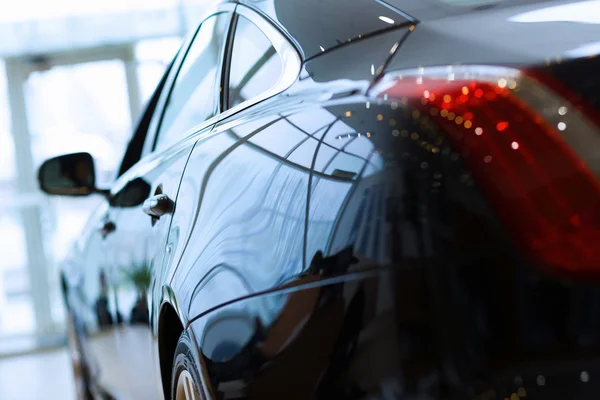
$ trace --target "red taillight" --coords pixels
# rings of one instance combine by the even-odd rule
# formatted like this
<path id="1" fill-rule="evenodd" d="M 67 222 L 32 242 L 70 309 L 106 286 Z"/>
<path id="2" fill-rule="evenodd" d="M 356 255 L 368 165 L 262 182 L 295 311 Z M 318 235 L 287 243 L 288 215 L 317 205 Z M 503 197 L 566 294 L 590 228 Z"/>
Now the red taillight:
<path id="1" fill-rule="evenodd" d="M 461 67 L 461 70 L 421 69 L 387 77 L 372 89 L 372 94 L 400 100 L 425 113 L 446 132 L 449 143 L 462 157 L 512 237 L 537 265 L 551 268 L 554 272 L 575 273 L 579 275 L 600 277 L 600 187 L 597 176 L 592 170 L 599 170 L 600 133 L 595 125 L 563 98 L 535 80 L 511 69 L 484 67 Z"/>

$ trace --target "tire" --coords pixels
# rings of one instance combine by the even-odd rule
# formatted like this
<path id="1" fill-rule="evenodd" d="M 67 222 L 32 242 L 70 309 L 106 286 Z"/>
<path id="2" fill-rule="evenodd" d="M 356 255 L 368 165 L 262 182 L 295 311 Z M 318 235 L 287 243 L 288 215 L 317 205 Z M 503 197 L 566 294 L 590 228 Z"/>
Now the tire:
<path id="1" fill-rule="evenodd" d="M 171 400 L 202 400 L 206 399 L 202 387 L 198 364 L 194 349 L 193 340 L 187 331 L 184 331 L 179 339 L 175 352 L 172 372 L 171 387 Z"/>

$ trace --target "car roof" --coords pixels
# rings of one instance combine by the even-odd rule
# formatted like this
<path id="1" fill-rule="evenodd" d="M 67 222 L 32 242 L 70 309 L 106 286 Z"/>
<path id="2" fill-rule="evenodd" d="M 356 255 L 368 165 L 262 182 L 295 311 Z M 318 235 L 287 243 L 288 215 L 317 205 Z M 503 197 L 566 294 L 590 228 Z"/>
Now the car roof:
<path id="1" fill-rule="evenodd" d="M 238 0 L 243 4 L 259 10 L 274 21 L 295 40 L 305 59 L 316 56 L 320 53 L 346 43 L 355 41 L 376 33 L 417 22 L 426 22 L 455 16 L 476 17 L 479 12 L 492 9 L 496 10 L 540 3 L 547 3 L 553 0 L 342 0 Z"/>
<path id="2" fill-rule="evenodd" d="M 523 5 L 548 2 L 553 0 L 417 0 L 385 0 L 387 4 L 402 11 L 416 20 L 423 22 L 454 16 L 464 16 L 477 13 L 484 10 L 509 8 Z"/>
<path id="3" fill-rule="evenodd" d="M 242 0 L 241 3 L 259 10 L 274 21 L 295 40 L 305 59 L 311 58 L 323 52 L 352 41 L 358 40 L 378 32 L 384 32 L 399 26 L 412 24 L 412 19 L 401 11 L 382 1 L 370 0 L 254 0 Z"/>
<path id="4" fill-rule="evenodd" d="M 427 66 L 467 64 L 502 65 L 518 67 L 538 65 L 551 62 L 587 56 L 594 56 L 598 51 L 598 37 L 600 37 L 600 16 L 598 12 L 600 1 L 588 1 L 576 2 L 568 0 L 557 1 L 508 1 L 501 6 L 449 15 L 439 19 L 420 21 L 388 65 L 388 71 Z M 389 0 L 398 3 L 408 0 Z M 418 0 L 429 2 L 436 0 Z"/>
<path id="5" fill-rule="evenodd" d="M 244 4 L 258 10 L 271 19 L 294 40 L 306 60 L 342 46 L 346 54 L 338 72 L 347 75 L 347 69 L 366 56 L 363 44 L 376 47 L 371 53 L 367 67 L 359 66 L 362 71 L 385 60 L 392 44 L 402 39 L 402 45 L 387 65 L 386 72 L 423 66 L 469 64 L 486 64 L 518 66 L 538 65 L 553 59 L 569 58 L 586 50 L 592 42 L 597 44 L 600 33 L 600 23 L 586 21 L 597 14 L 599 1 L 546 0 L 317 0 L 239 0 Z M 410 26 L 410 33 L 403 39 L 404 34 Z M 328 59 L 335 65 L 333 54 Z"/>

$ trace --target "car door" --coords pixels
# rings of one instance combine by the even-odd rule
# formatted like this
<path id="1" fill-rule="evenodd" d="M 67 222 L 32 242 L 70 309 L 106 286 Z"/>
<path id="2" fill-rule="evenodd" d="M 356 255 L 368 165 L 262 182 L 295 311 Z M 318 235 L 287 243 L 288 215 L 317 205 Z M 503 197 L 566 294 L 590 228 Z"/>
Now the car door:
<path id="1" fill-rule="evenodd" d="M 194 211 L 185 217 L 178 208 L 171 227 L 180 226 L 179 236 L 169 236 L 179 260 L 172 283 L 180 307 L 187 316 L 197 346 L 198 374 L 208 398 L 308 398 L 318 393 L 320 399 L 356 396 L 357 388 L 344 386 L 347 373 L 346 365 L 361 333 L 363 317 L 374 305 L 388 311 L 390 299 L 376 297 L 380 276 L 368 271 L 363 274 L 343 276 L 356 262 L 351 242 L 328 247 L 339 211 L 357 176 L 372 175 L 381 168 L 381 160 L 371 142 L 369 130 L 357 130 L 346 122 L 357 110 L 336 106 L 310 105 L 310 95 L 301 96 L 305 104 L 294 104 L 291 96 L 280 96 L 241 112 L 233 119 L 217 124 L 209 139 L 199 141 L 191 154 L 180 188 L 178 205 Z M 254 57 L 249 44 L 242 53 L 236 53 L 236 41 L 240 34 L 258 50 L 261 37 L 255 38 L 249 21 L 240 16 L 234 38 L 227 104 L 239 108 L 257 94 L 251 90 L 278 75 L 271 72 L 261 79 L 260 71 L 250 78 L 241 69 L 261 71 L 257 64 L 270 65 L 269 49 L 262 48 Z M 346 137 L 356 138 L 355 147 L 346 149 Z M 249 57 L 250 62 L 238 62 L 237 57 Z"/>
<path id="2" fill-rule="evenodd" d="M 147 134 L 142 148 L 146 155 L 119 178 L 110 190 L 107 201 L 96 211 L 65 265 L 65 277 L 71 290 L 70 301 L 78 324 L 82 325 L 84 355 L 94 371 L 99 386 L 119 399 L 162 398 L 159 375 L 154 360 L 155 337 L 152 308 L 152 290 L 164 276 L 160 268 L 172 215 L 182 174 L 197 137 L 210 133 L 220 109 L 219 91 L 222 57 L 234 6 L 222 6 L 200 24 L 197 30 L 192 34 L 175 60 L 152 115 Z"/>
<path id="3" fill-rule="evenodd" d="M 288 105 L 285 96 L 273 97 L 295 81 L 300 70 L 300 59 L 295 50 L 279 32 L 248 8 L 238 5 L 235 24 L 225 98 L 228 109 L 211 134 L 200 139 L 192 152 L 181 183 L 177 210 L 172 221 L 169 245 L 173 248 L 171 267 L 173 274 L 171 284 L 180 312 L 186 320 L 221 304 L 255 292 L 278 286 L 304 271 L 304 234 L 310 164 L 314 153 L 314 143 L 310 140 L 316 128 L 299 126 L 285 116 Z M 234 325 L 227 332 L 234 342 L 240 342 L 245 331 Z M 314 120 L 307 115 L 305 120 Z"/>

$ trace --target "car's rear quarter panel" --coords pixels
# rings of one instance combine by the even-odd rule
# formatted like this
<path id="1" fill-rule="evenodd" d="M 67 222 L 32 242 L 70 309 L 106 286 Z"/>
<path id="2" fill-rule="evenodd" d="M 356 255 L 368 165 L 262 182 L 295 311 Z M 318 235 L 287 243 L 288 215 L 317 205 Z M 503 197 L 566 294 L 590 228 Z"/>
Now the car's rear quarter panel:
<path id="1" fill-rule="evenodd" d="M 408 27 L 323 54 L 306 64 L 299 83 L 288 91 L 290 106 L 286 112 L 261 115 L 281 122 L 270 141 L 297 141 L 280 154 L 272 149 L 251 149 L 279 164 L 267 173 L 261 196 L 249 196 L 239 207 L 257 206 L 238 222 L 248 223 L 241 236 L 246 250 L 225 262 L 214 255 L 223 253 L 225 241 L 212 240 L 213 251 L 201 246 L 194 251 L 211 255 L 202 276 L 175 275 L 174 285 L 189 285 L 182 293 L 189 311 L 207 392 L 227 397 L 272 398 L 444 398 L 468 398 L 593 399 L 598 391 L 595 384 L 600 326 L 594 316 L 600 304 L 599 292 L 593 281 L 563 280 L 535 267 L 519 249 L 481 187 L 481 170 L 476 175 L 449 137 L 453 131 L 408 99 L 357 95 L 367 87 L 388 53 L 408 32 Z M 459 43 L 433 40 L 442 36 L 461 37 L 465 25 L 443 34 L 435 27 L 423 25 L 410 33 L 385 71 L 431 65 L 448 65 L 465 60 L 473 63 L 527 65 L 544 63 L 549 47 L 524 52 L 527 43 L 487 42 L 480 36 Z M 302 213 L 293 213 L 295 222 L 285 221 L 286 212 L 255 202 L 257 198 L 266 199 L 273 184 L 282 173 L 285 196 L 292 194 L 294 209 L 300 211 L 306 198 L 306 233 L 300 248 L 279 247 L 278 238 L 305 234 L 297 222 Z M 500 10 L 495 14 L 505 22 L 499 29 L 520 28 L 522 32 L 533 30 L 507 18 L 536 8 L 529 5 L 527 10 Z M 220 284 L 213 292 L 191 289 L 209 275 Z M 563 47 L 579 47 L 583 42 L 569 34 Z M 379 45 L 378 57 L 360 58 Z M 211 224 L 207 225 L 220 235 L 235 224 L 219 229 Z M 311 157 L 299 156 L 303 148 L 315 151 Z M 222 291 L 218 287 L 237 287 L 242 290 Z M 254 173 L 252 164 L 245 170 L 236 174 Z M 306 188 L 295 193 L 292 182 Z M 260 233 L 260 247 L 251 236 Z M 234 202 L 222 206 L 224 215 Z M 336 64 L 340 75 L 330 74 Z M 249 223 L 258 216 L 263 223 Z M 186 262 L 180 267 L 197 268 Z"/>
<path id="2" fill-rule="evenodd" d="M 314 116 L 304 124 L 315 128 L 303 144 L 313 142 L 312 173 L 293 161 L 295 150 L 278 159 L 280 173 L 288 168 L 305 173 L 304 181 L 310 188 L 304 265 L 293 270 L 283 268 L 284 264 L 252 261 L 212 265 L 213 275 L 223 277 L 222 286 L 230 287 L 233 275 L 244 277 L 240 282 L 255 280 L 253 289 L 234 293 L 218 290 L 206 292 L 196 291 L 190 298 L 191 324 L 205 368 L 207 391 L 273 398 L 335 398 L 360 398 L 370 395 L 426 394 L 438 398 L 468 398 L 495 394 L 500 398 L 527 392 L 528 398 L 553 399 L 568 389 L 578 399 L 592 398 L 594 391 L 587 374 L 595 369 L 599 326 L 593 316 L 600 298 L 594 285 L 561 281 L 533 267 L 515 246 L 460 154 L 447 139 L 448 131 L 408 102 L 355 96 L 288 114 L 271 134 L 289 134 L 291 128 L 298 129 L 304 119 L 295 116 Z M 254 224 L 256 231 L 283 234 L 282 227 L 267 217 L 265 224 Z M 270 250 L 280 245 L 269 238 L 262 243 Z M 256 278 L 270 275 L 273 279 L 267 282 Z M 219 301 L 205 297 L 214 292 Z"/>

